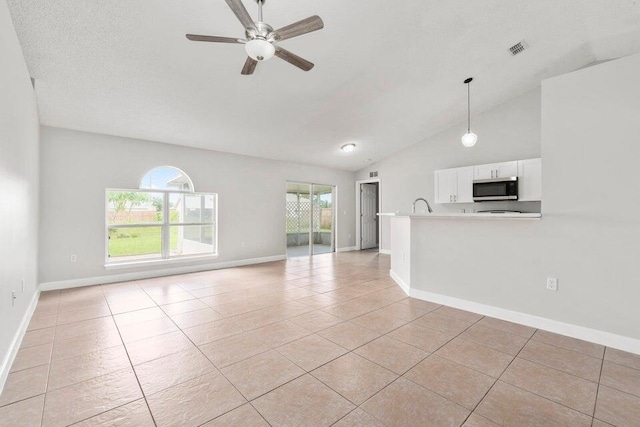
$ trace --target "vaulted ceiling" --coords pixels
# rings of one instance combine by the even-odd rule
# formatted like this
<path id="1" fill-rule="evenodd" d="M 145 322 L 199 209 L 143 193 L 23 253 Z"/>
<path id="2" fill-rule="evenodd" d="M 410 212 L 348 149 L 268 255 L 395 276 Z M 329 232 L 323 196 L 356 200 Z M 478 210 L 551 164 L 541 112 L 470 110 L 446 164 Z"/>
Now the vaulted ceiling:
<path id="1" fill-rule="evenodd" d="M 243 28 L 223 0 L 56 0 L 8 1 L 30 72 L 35 81 L 42 125 L 46 125 L 352 170 L 357 170 L 453 125 L 461 124 L 466 116 L 465 77 L 473 76 L 473 110 L 476 114 L 538 86 L 542 79 L 573 70 L 591 63 L 640 51 L 640 0 L 401 0 L 324 0 L 318 1 L 266 0 L 264 20 L 276 29 L 316 13 L 326 22 L 324 30 L 281 42 L 282 46 L 317 64 L 308 74 L 276 58 L 260 65 L 253 76 L 239 75 L 246 56 L 242 45 L 188 42 L 185 33 L 243 37 Z M 515 58 L 508 53 L 508 47 L 524 39 L 530 48 Z M 257 19 L 257 6 L 253 0 L 243 0 L 248 10 Z M 354 141 L 358 148 L 348 155 L 339 146 Z"/>

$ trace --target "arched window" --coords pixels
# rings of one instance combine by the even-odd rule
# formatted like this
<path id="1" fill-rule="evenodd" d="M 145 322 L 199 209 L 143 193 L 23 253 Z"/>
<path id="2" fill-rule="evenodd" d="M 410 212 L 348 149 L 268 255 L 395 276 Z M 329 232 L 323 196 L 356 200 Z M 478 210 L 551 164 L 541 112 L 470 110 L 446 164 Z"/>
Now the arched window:
<path id="1" fill-rule="evenodd" d="M 153 262 L 189 257 L 217 255 L 217 194 L 195 193 L 193 183 L 185 172 L 173 166 L 161 166 L 149 170 L 142 178 L 139 190 L 106 189 L 106 261 L 107 265 Z"/>
<path id="2" fill-rule="evenodd" d="M 191 192 L 195 191 L 192 181 L 185 172 L 175 167 L 169 166 L 161 166 L 152 169 L 145 174 L 141 181 L 140 186 L 141 189 L 157 190 L 166 190 L 168 191 L 175 190 Z"/>

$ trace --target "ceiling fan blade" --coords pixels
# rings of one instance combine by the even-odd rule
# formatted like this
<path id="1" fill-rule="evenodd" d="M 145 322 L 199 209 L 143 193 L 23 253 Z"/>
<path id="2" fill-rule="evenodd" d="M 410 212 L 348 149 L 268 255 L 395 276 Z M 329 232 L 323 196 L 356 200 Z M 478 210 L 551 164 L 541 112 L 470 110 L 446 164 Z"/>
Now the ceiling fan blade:
<path id="1" fill-rule="evenodd" d="M 223 43 L 237 43 L 242 44 L 246 43 L 246 40 L 235 38 L 226 37 L 212 36 L 198 35 L 190 34 L 186 34 L 186 38 L 192 41 L 212 42 Z"/>
<path id="2" fill-rule="evenodd" d="M 256 30 L 255 24 L 253 20 L 244 6 L 241 0 L 225 0 L 228 5 L 242 24 L 245 29 L 251 29 Z"/>
<path id="3" fill-rule="evenodd" d="M 257 65 L 258 61 L 255 60 L 250 57 L 248 57 L 245 63 L 241 72 L 242 75 L 249 75 L 253 74 Z"/>
<path id="4" fill-rule="evenodd" d="M 278 57 L 303 70 L 303 71 L 307 71 L 311 70 L 314 66 L 314 64 L 302 58 L 287 50 L 280 47 L 276 47 L 275 54 Z"/>
<path id="5" fill-rule="evenodd" d="M 315 15 L 284 27 L 275 31 L 276 40 L 285 40 L 325 28 L 322 20 L 319 16 Z"/>

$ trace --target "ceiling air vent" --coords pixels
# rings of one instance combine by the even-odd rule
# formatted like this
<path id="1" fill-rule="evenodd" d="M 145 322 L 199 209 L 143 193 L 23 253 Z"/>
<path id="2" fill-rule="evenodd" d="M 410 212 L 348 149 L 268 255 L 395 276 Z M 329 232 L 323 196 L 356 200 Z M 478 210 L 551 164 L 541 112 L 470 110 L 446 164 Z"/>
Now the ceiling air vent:
<path id="1" fill-rule="evenodd" d="M 519 54 L 529 47 L 527 43 L 523 40 L 510 47 L 509 50 L 513 57 Z"/>

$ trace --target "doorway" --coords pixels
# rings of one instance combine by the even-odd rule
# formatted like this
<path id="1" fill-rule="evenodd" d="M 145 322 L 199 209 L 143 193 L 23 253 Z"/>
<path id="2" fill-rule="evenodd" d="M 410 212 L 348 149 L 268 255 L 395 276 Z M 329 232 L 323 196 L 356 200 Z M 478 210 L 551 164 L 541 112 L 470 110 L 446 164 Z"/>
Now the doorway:
<path id="1" fill-rule="evenodd" d="M 363 250 L 379 248 L 380 235 L 379 216 L 378 216 L 380 204 L 380 184 L 379 179 L 356 181 L 356 205 L 357 209 L 356 214 L 357 219 L 356 236 L 357 249 Z"/>
<path id="2" fill-rule="evenodd" d="M 287 257 L 309 256 L 317 254 L 330 253 L 335 251 L 335 186 L 331 185 L 302 183 L 288 182 L 286 190 L 286 229 Z"/>

